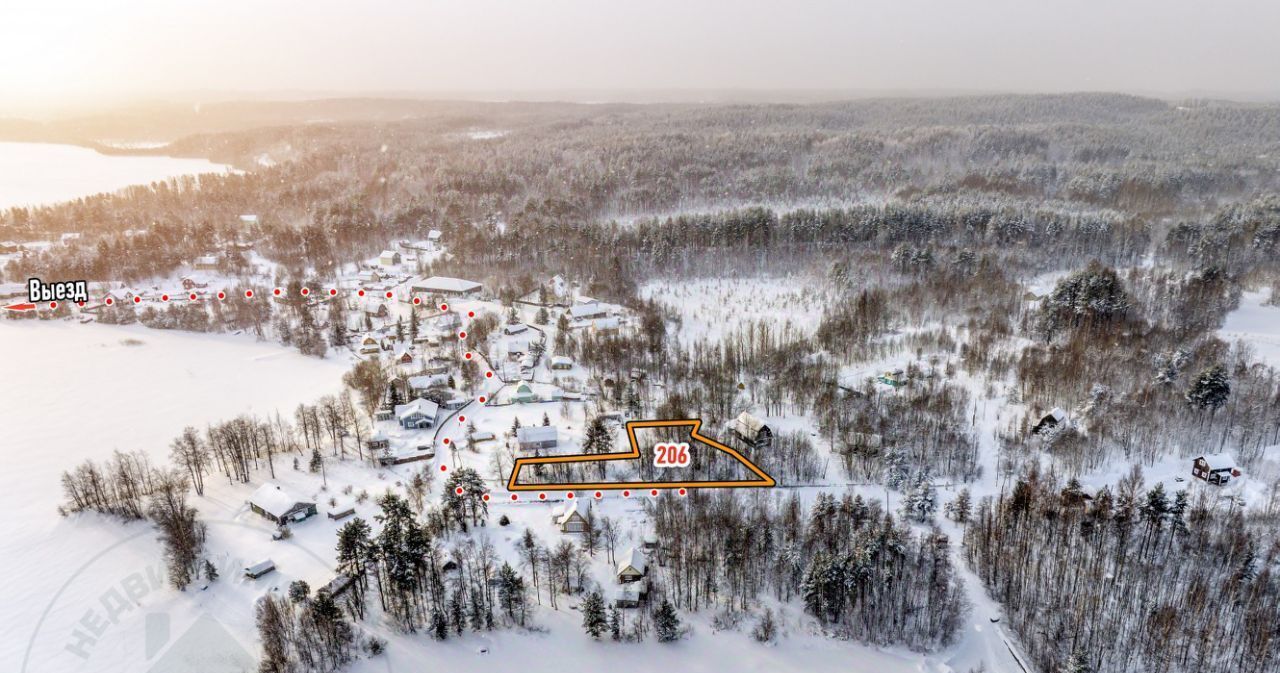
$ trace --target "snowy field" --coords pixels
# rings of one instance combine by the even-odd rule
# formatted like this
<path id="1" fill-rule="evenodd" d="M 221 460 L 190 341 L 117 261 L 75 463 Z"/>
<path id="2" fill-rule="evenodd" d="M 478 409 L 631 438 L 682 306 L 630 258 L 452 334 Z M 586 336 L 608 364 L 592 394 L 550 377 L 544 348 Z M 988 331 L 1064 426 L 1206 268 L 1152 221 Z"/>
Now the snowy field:
<path id="1" fill-rule="evenodd" d="M 1218 333 L 1220 338 L 1230 343 L 1243 340 L 1252 347 L 1256 359 L 1272 367 L 1280 369 L 1280 306 L 1267 303 L 1271 298 L 1271 290 L 1265 290 L 1246 292 L 1242 295 L 1239 308 L 1227 315 L 1223 326 Z"/>
<path id="2" fill-rule="evenodd" d="M 0 583 L 0 604 L 26 607 L 0 614 L 0 656 L 8 671 L 145 671 L 146 633 L 157 643 L 160 615 L 176 620 L 194 614 L 190 597 L 147 583 L 138 590 L 136 578 L 164 569 L 152 529 L 145 523 L 124 524 L 92 514 L 63 519 L 55 511 L 62 499 L 59 474 L 87 458 L 106 459 L 114 449 L 147 451 L 158 463 L 167 462 L 168 444 L 185 426 L 229 419 L 241 413 L 267 414 L 277 409 L 289 416 L 295 404 L 337 391 L 347 364 L 342 357 L 319 361 L 244 336 L 206 335 L 74 323 L 1 320 L 0 349 L 6 358 L 0 396 L 0 423 L 4 428 L 0 499 L 6 514 L 0 521 L 0 558 L 6 573 Z M 123 610 L 96 638 L 83 658 L 65 648 L 78 642 L 75 632 L 91 609 L 110 614 L 101 602 L 119 606 L 113 595 L 125 595 Z M 227 535 L 238 535 L 242 524 L 212 521 L 210 527 L 210 549 L 227 550 Z M 237 600 L 229 613 L 249 618 L 248 602 Z"/>
<path id="3" fill-rule="evenodd" d="M 765 321 L 775 328 L 788 323 L 801 332 L 810 333 L 818 326 L 823 314 L 822 307 L 833 301 L 833 294 L 821 280 L 811 278 L 789 276 L 773 278 L 720 278 L 651 282 L 641 286 L 639 293 L 642 298 L 661 302 L 676 310 L 681 322 L 679 337 L 681 342 L 686 344 L 705 339 L 716 340 L 757 322 Z"/>
<path id="4" fill-rule="evenodd" d="M 144 184 L 177 176 L 227 172 L 231 167 L 201 159 L 181 158 L 162 156 L 119 156 L 105 155 L 84 147 L 57 144 L 0 142 L 0 209 L 16 206 L 46 205 L 106 192 L 113 192 L 132 185 Z"/>

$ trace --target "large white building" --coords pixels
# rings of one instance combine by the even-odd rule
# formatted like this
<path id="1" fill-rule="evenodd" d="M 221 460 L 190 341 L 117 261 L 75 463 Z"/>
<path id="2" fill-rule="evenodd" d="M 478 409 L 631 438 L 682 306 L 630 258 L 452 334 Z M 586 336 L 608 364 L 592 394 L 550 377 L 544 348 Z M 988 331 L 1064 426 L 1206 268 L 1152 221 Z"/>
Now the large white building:
<path id="1" fill-rule="evenodd" d="M 421 296 L 425 299 L 436 296 L 447 298 L 461 297 L 462 298 L 478 296 L 482 290 L 482 285 L 477 282 L 450 277 L 434 276 L 429 278 L 416 280 L 410 283 L 410 296 Z"/>

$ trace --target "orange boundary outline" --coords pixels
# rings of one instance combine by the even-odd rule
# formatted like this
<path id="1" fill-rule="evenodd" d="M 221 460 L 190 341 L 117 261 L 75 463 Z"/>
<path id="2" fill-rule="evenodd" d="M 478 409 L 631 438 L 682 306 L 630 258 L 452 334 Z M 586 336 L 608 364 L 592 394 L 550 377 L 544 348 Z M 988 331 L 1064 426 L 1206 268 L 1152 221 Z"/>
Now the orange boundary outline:
<path id="1" fill-rule="evenodd" d="M 507 486 L 508 491 L 540 491 L 560 489 L 573 490 L 595 489 L 600 490 L 702 488 L 770 487 L 776 486 L 776 481 L 736 450 L 724 444 L 700 434 L 701 419 L 682 419 L 674 420 L 627 421 L 626 428 L 631 450 L 625 453 L 578 454 L 544 457 L 522 457 L 516 459 Z M 692 481 L 670 482 L 594 482 L 584 483 L 516 484 L 521 468 L 528 465 L 625 460 L 640 458 L 642 454 L 634 431 L 639 428 L 652 428 L 656 427 L 689 427 L 691 438 L 729 455 L 745 466 L 761 479 L 754 480 Z"/>

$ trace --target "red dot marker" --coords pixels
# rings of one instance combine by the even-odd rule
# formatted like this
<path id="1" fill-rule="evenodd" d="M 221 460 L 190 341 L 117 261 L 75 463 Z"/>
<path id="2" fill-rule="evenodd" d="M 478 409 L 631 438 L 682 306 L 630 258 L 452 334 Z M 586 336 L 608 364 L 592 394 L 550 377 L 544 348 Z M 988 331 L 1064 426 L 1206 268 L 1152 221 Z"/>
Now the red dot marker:
<path id="1" fill-rule="evenodd" d="M 468 360 L 472 359 L 472 354 L 471 352 L 467 352 L 464 354 L 464 358 Z"/>
<path id="2" fill-rule="evenodd" d="M 189 295 L 189 300 L 191 301 L 195 301 L 197 300 L 197 296 L 194 292 Z"/>
<path id="3" fill-rule="evenodd" d="M 282 292 L 280 288 L 274 288 L 273 292 L 275 296 L 279 296 L 283 293 Z"/>
<path id="4" fill-rule="evenodd" d="M 466 421 L 466 417 L 464 415 L 460 415 L 459 418 L 459 423 L 464 422 Z"/>
<path id="5" fill-rule="evenodd" d="M 253 297 L 253 291 L 251 290 L 246 290 L 245 293 L 245 298 L 250 299 L 254 298 Z"/>
<path id="6" fill-rule="evenodd" d="M 475 312 L 473 311 L 469 311 L 468 313 L 468 317 L 470 318 L 474 318 L 475 314 Z"/>
<path id="7" fill-rule="evenodd" d="M 544 493 L 539 493 L 538 497 L 540 501 L 541 500 L 545 500 L 546 498 L 546 494 Z"/>
<path id="8" fill-rule="evenodd" d="M 624 490 L 622 494 L 624 498 L 629 498 L 630 496 L 630 491 L 628 490 Z"/>
<path id="9" fill-rule="evenodd" d="M 480 396 L 478 399 L 479 403 L 483 404 L 486 402 L 487 398 L 484 396 Z"/>
<path id="10" fill-rule="evenodd" d="M 303 287 L 300 292 L 302 296 L 307 296 L 311 293 L 310 292 L 309 288 L 305 287 Z"/>
<path id="11" fill-rule="evenodd" d="M 455 494 L 460 495 L 462 495 L 463 491 L 463 487 L 457 487 L 455 490 Z"/>
<path id="12" fill-rule="evenodd" d="M 656 489 L 652 489 L 650 493 L 651 497 L 656 497 L 658 496 L 658 492 Z"/>
<path id="13" fill-rule="evenodd" d="M 575 496 L 573 492 L 567 492 L 565 497 L 570 500 L 574 499 Z"/>
<path id="14" fill-rule="evenodd" d="M 414 297 L 412 303 L 415 305 L 420 305 L 421 303 L 421 298 L 419 297 Z"/>
<path id="15" fill-rule="evenodd" d="M 510 495 L 510 499 L 513 501 L 517 501 L 519 496 L 517 496 L 519 495 L 514 493 Z"/>
<path id="16" fill-rule="evenodd" d="M 83 301 L 79 301 L 78 303 L 77 301 L 77 305 L 81 307 L 85 306 L 85 303 L 87 303 Z"/>
<path id="17" fill-rule="evenodd" d="M 687 492 L 685 488 L 680 488 L 677 493 L 681 496 L 686 496 Z"/>
<path id="18" fill-rule="evenodd" d="M 365 295 L 365 291 L 362 289 L 357 292 L 359 297 L 364 297 Z"/>
<path id="19" fill-rule="evenodd" d="M 450 438 L 447 437 L 442 440 L 443 442 L 443 444 L 447 445 L 451 442 Z"/>
<path id="20" fill-rule="evenodd" d="M 482 495 L 482 500 L 487 503 L 490 499 L 490 494 L 486 493 Z"/>
<path id="21" fill-rule="evenodd" d="M 133 299 L 135 304 L 140 304 L 142 300 L 140 296 L 135 296 Z"/>
<path id="22" fill-rule="evenodd" d="M 114 300 L 109 297 L 105 299 L 105 303 L 108 307 L 114 304 Z"/>
<path id="23" fill-rule="evenodd" d="M 58 303 L 56 301 L 52 301 L 48 304 L 50 309 L 55 309 L 58 307 Z"/>
<path id="24" fill-rule="evenodd" d="M 444 472 L 448 469 L 447 465 L 441 465 L 440 467 L 440 471 Z"/>
<path id="25" fill-rule="evenodd" d="M 459 334 L 459 338 L 465 340 L 467 337 L 467 333 L 464 331 L 460 331 Z"/>
<path id="26" fill-rule="evenodd" d="M 164 303 L 169 301 L 169 295 L 167 294 L 162 294 L 161 299 Z"/>
<path id="27" fill-rule="evenodd" d="M 596 491 L 593 496 L 597 499 L 601 499 L 603 494 L 600 491 Z"/>
<path id="28" fill-rule="evenodd" d="M 485 378 L 491 378 L 493 377 L 493 373 L 492 371 L 488 371 L 485 376 L 487 377 Z"/>
<path id="29" fill-rule="evenodd" d="M 331 288 L 329 291 L 330 296 L 336 296 L 337 294 L 337 289 Z"/>
<path id="30" fill-rule="evenodd" d="M 391 291 L 387 291 L 384 296 L 388 299 L 390 299 L 393 297 L 393 293 Z"/>
<path id="31" fill-rule="evenodd" d="M 217 297 L 220 301 L 221 300 L 225 299 L 226 296 L 224 292 L 220 291 L 217 293 Z"/>
<path id="32" fill-rule="evenodd" d="M 448 304 L 446 303 L 442 303 L 439 307 L 440 311 L 447 311 L 448 309 Z"/>

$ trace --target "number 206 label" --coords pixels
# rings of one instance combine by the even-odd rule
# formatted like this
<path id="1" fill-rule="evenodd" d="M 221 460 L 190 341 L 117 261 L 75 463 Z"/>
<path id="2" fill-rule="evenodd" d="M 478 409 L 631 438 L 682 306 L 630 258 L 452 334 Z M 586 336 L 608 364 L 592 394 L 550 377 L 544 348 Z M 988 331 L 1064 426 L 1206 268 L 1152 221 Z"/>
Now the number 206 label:
<path id="1" fill-rule="evenodd" d="M 690 463 L 689 447 L 687 443 L 659 443 L 654 445 L 654 465 L 661 468 L 680 467 L 686 466 Z"/>

